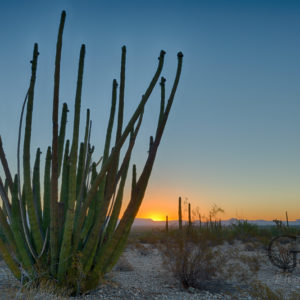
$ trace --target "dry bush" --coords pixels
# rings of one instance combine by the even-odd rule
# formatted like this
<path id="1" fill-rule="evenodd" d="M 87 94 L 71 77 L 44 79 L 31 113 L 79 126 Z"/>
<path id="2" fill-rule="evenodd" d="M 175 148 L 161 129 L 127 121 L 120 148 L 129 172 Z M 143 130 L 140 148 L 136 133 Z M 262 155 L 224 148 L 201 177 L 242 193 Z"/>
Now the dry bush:
<path id="1" fill-rule="evenodd" d="M 258 300 L 281 300 L 286 299 L 283 294 L 282 291 L 279 290 L 273 291 L 267 285 L 260 282 L 255 282 L 251 284 L 251 285 L 248 292 L 251 297 Z"/>
<path id="2" fill-rule="evenodd" d="M 240 255 L 239 258 L 244 264 L 248 266 L 251 272 L 256 273 L 260 270 L 261 264 L 261 259 L 257 255 L 253 255 L 249 256 L 250 255 Z"/>
<path id="3" fill-rule="evenodd" d="M 182 286 L 185 288 L 193 287 L 198 289 L 216 291 L 220 288 L 220 284 L 216 277 L 217 272 L 220 267 L 220 263 L 222 260 L 221 253 L 212 249 L 207 241 L 196 241 L 195 239 L 176 237 L 178 238 L 168 238 L 165 243 L 161 245 L 160 249 L 163 257 L 163 264 L 168 270 L 172 272 L 175 278 L 178 279 Z"/>
<path id="4" fill-rule="evenodd" d="M 261 267 L 263 260 L 262 256 L 257 253 L 253 252 L 249 253 L 243 253 L 241 248 L 237 245 L 226 249 L 223 246 L 222 252 L 223 258 L 224 256 L 223 268 L 220 269 L 219 276 L 227 280 L 232 280 L 243 285 L 253 281 L 253 279 Z"/>
<path id="5" fill-rule="evenodd" d="M 151 244 L 155 245 L 161 242 L 164 236 L 164 232 L 163 232 L 159 230 L 153 230 L 150 232 L 145 232 L 138 237 L 139 242 L 143 244 Z"/>
<path id="6" fill-rule="evenodd" d="M 300 288 L 295 289 L 297 290 L 292 291 L 289 297 L 289 300 L 299 300 L 300 298 Z"/>
<path id="7" fill-rule="evenodd" d="M 44 290 L 46 291 L 42 291 L 39 289 L 31 289 L 27 290 L 23 290 L 17 293 L 16 294 L 14 298 L 11 299 L 18 300 L 41 300 L 39 299 L 48 300 L 64 300 L 69 299 L 69 297 L 59 296 L 57 296 L 55 292 Z"/>
<path id="8" fill-rule="evenodd" d="M 257 250 L 259 248 L 260 244 L 257 242 L 246 242 L 244 245 L 244 250 L 247 251 L 251 252 Z"/>
<path id="9" fill-rule="evenodd" d="M 138 251 L 139 254 L 145 256 L 149 255 L 151 253 L 151 249 L 143 244 L 137 242 L 136 244 L 135 242 L 134 248 L 137 252 Z"/>
<path id="10" fill-rule="evenodd" d="M 131 231 L 127 241 L 127 245 L 130 246 L 134 245 L 137 243 L 146 244 L 150 244 L 154 246 L 160 243 L 164 240 L 165 235 L 164 231 L 158 228 L 152 228 L 150 229 L 141 227 L 143 228 L 133 228 Z"/>
<path id="11" fill-rule="evenodd" d="M 134 268 L 133 267 L 125 256 L 121 256 L 116 265 L 114 269 L 117 271 L 124 272 L 129 272 L 134 270 Z"/>

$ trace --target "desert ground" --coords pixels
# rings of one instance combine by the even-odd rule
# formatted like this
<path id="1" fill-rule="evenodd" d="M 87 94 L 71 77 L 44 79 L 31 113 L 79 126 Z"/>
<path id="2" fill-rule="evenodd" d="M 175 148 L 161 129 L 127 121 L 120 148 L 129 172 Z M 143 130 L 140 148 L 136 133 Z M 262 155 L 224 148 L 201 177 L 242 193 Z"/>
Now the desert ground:
<path id="1" fill-rule="evenodd" d="M 216 276 L 201 289 L 190 287 L 184 288 L 178 279 L 172 272 L 171 267 L 164 255 L 162 242 L 148 237 L 139 239 L 135 237 L 130 238 L 127 246 L 119 261 L 112 271 L 108 273 L 99 288 L 87 295 L 77 296 L 72 299 L 105 299 L 109 300 L 124 299 L 172 299 L 176 300 L 191 299 L 300 299 L 300 266 L 296 267 L 293 272 L 284 272 L 271 264 L 268 258 L 266 247 L 254 240 L 248 241 L 235 240 L 210 247 L 214 257 L 208 267 L 216 268 Z M 63 296 L 55 296 L 51 290 L 42 291 L 33 289 L 29 290 L 21 289 L 20 283 L 15 280 L 2 260 L 0 266 L 0 299 L 71 299 Z"/>

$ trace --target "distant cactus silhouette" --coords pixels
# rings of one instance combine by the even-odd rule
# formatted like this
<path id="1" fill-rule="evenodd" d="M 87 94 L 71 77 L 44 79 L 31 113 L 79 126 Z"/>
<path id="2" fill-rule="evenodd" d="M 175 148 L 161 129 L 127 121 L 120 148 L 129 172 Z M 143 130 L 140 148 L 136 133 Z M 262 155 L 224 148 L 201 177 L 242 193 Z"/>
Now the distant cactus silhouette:
<path id="1" fill-rule="evenodd" d="M 169 98 L 165 104 L 165 79 L 161 77 L 161 100 L 155 137 L 150 137 L 148 156 L 139 176 L 133 164 L 130 202 L 119 222 L 120 211 L 133 148 L 142 122 L 145 106 L 158 81 L 163 68 L 165 52 L 161 50 L 157 69 L 148 87 L 127 124 L 123 124 L 126 52 L 126 46 L 122 47 L 120 82 L 119 93 L 117 81 L 113 79 L 111 106 L 102 159 L 94 163 L 92 156 L 94 149 L 90 143 L 91 122 L 89 110 L 87 111 L 84 140 L 79 143 L 79 132 L 81 112 L 81 95 L 83 80 L 85 45 L 81 46 L 78 69 L 72 140 L 66 140 L 65 136 L 68 111 L 68 106 L 64 102 L 60 123 L 58 119 L 60 76 L 60 67 L 63 32 L 66 14 L 62 11 L 57 41 L 54 78 L 53 110 L 52 117 L 52 145 L 46 150 L 43 182 L 41 186 L 40 175 L 41 150 L 37 148 L 33 171 L 31 174 L 31 160 L 30 149 L 34 95 L 38 57 L 38 45 L 34 44 L 33 57 L 31 63 L 31 78 L 29 88 L 23 104 L 20 124 L 18 150 L 18 174 L 12 177 L 0 136 L 0 158 L 5 174 L 5 183 L 0 177 L 0 193 L 3 203 L 0 209 L 0 226 L 6 238 L 0 239 L 0 251 L 6 263 L 18 280 L 38 284 L 45 280 L 51 280 L 60 286 L 66 287 L 74 294 L 85 292 L 95 288 L 104 274 L 114 266 L 125 246 L 132 224 L 142 202 L 167 120 L 171 109 L 181 73 L 183 54 L 179 51 L 177 70 Z M 23 114 L 26 109 L 25 131 L 23 149 L 23 181 L 21 181 L 20 144 Z M 116 140 L 112 141 L 113 126 L 116 122 Z M 117 105 L 118 113 L 115 119 Z M 79 271 L 81 280 L 78 281 Z"/>
<path id="2" fill-rule="evenodd" d="M 166 225 L 165 223 L 166 227 L 165 225 L 166 231 L 167 233 L 169 230 L 168 217 L 167 215 L 166 217 Z"/>
<path id="3" fill-rule="evenodd" d="M 191 210 L 191 205 L 192 204 L 188 203 L 188 226 L 191 227 L 192 225 Z"/>
<path id="4" fill-rule="evenodd" d="M 182 201 L 181 197 L 179 197 L 178 204 L 178 218 L 179 226 L 179 230 L 182 231 Z"/>

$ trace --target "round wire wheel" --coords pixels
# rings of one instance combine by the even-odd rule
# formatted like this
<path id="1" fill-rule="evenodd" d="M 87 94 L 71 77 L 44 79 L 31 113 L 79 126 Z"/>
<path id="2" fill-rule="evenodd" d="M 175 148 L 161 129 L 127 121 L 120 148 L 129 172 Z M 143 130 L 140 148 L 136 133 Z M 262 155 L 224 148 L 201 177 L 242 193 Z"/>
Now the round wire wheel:
<path id="1" fill-rule="evenodd" d="M 274 238 L 270 241 L 268 249 L 268 255 L 270 260 L 272 264 L 284 270 L 285 271 L 291 271 L 295 268 L 297 263 L 296 258 L 296 252 L 291 251 L 295 245 L 296 236 L 282 235 Z"/>

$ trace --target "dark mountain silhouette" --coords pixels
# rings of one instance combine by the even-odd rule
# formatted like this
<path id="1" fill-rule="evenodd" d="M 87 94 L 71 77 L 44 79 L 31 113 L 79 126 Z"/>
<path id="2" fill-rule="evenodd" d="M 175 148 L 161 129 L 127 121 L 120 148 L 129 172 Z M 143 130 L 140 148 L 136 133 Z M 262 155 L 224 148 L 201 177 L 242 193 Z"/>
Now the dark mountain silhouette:
<path id="1" fill-rule="evenodd" d="M 153 221 L 152 219 L 136 218 L 134 221 L 133 226 L 143 226 L 160 227 L 165 226 L 165 221 Z M 261 226 L 267 226 L 274 225 L 276 224 L 272 221 L 259 219 L 257 220 L 247 220 L 248 224 L 255 224 Z M 230 219 L 221 221 L 222 225 L 226 225 L 225 226 L 233 224 L 238 222 L 239 221 L 247 221 L 245 220 L 247 219 L 240 219 L 232 218 Z M 296 219 L 295 221 L 289 221 L 289 225 L 293 226 L 297 225 L 300 226 L 300 219 Z M 171 226 L 178 226 L 178 220 L 173 220 L 168 222 L 170 227 Z M 283 224 L 286 224 L 285 220 L 282 220 Z M 195 221 L 195 224 L 198 224 L 198 221 Z"/>

